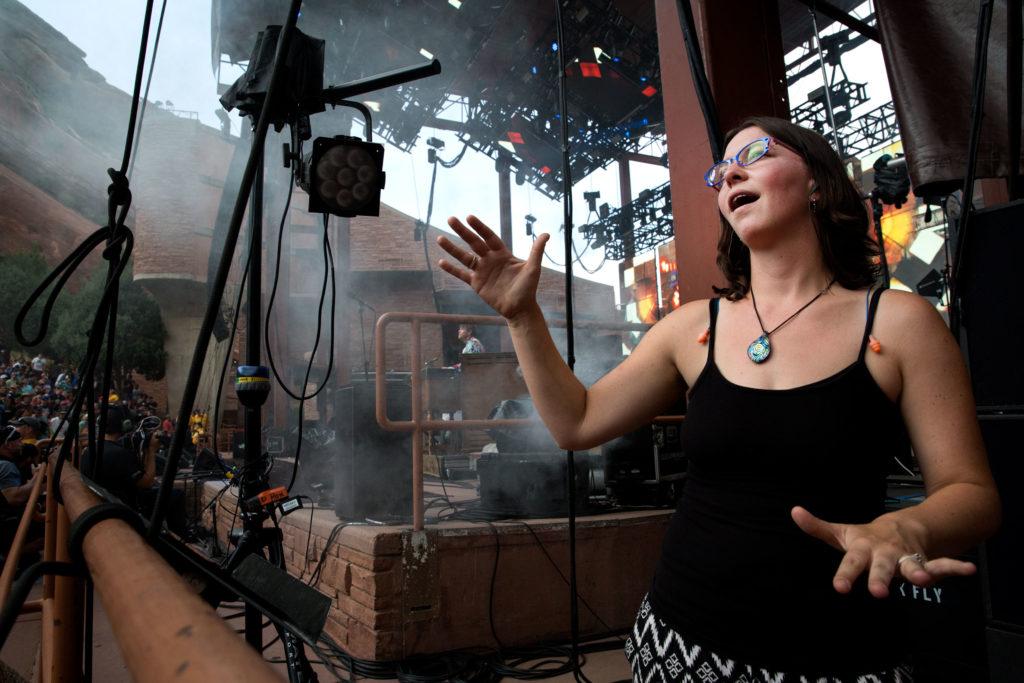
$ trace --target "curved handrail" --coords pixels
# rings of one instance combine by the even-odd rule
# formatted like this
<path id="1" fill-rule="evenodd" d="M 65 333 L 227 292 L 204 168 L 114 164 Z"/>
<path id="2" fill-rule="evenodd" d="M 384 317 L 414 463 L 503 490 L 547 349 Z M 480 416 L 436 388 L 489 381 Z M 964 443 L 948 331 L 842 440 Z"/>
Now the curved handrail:
<path id="1" fill-rule="evenodd" d="M 5 560 L 0 578 L 0 605 L 5 604 L 13 583 L 14 577 L 35 511 L 35 507 L 39 497 L 46 475 L 40 475 L 36 479 L 31 490 L 12 543 L 11 548 Z"/>

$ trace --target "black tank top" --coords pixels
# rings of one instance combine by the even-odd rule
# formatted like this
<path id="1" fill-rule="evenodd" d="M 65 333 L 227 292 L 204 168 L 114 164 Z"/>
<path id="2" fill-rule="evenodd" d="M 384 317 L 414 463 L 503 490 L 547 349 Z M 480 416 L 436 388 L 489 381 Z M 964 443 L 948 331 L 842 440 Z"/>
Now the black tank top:
<path id="1" fill-rule="evenodd" d="M 828 378 L 795 389 L 771 390 L 738 386 L 723 377 L 714 360 L 718 299 L 711 300 L 708 360 L 690 393 L 681 444 L 690 464 L 681 500 L 668 530 L 650 596 L 655 613 L 686 639 L 741 662 L 795 672 L 858 672 L 898 665 L 903 653 L 897 629 L 900 621 L 895 598 L 878 600 L 867 592 L 865 575 L 846 596 L 835 592 L 831 582 L 843 554 L 800 530 L 791 519 L 790 508 L 799 504 L 827 522 L 867 523 L 884 512 L 885 477 L 893 457 L 908 454 L 909 441 L 898 407 L 884 394 L 866 368 L 864 357 L 881 289 L 870 298 L 864 335 L 856 361 Z"/>

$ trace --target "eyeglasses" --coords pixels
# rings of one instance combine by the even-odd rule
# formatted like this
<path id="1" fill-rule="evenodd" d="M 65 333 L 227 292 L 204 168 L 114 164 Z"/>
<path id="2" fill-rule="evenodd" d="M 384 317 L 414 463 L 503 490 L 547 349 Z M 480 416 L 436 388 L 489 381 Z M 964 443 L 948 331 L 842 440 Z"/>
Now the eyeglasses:
<path id="1" fill-rule="evenodd" d="M 752 141 L 740 149 L 734 157 L 724 159 L 711 167 L 705 174 L 705 182 L 708 187 L 719 189 L 725 178 L 729 168 L 734 162 L 742 167 L 746 167 L 764 157 L 776 145 L 786 148 L 800 156 L 799 152 L 782 142 L 770 136 L 766 136 Z"/>

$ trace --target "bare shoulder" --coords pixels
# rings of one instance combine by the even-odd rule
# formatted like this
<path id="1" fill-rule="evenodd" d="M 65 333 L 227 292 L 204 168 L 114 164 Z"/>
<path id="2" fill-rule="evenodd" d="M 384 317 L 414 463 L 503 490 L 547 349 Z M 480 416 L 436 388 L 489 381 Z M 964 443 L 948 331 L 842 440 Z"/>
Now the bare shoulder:
<path id="1" fill-rule="evenodd" d="M 709 325 L 709 308 L 708 299 L 700 299 L 687 302 L 670 313 L 653 327 L 651 331 L 660 328 L 659 334 L 676 336 L 693 332 L 696 337 Z"/>
<path id="2" fill-rule="evenodd" d="M 940 333 L 952 340 L 947 324 L 933 305 L 921 296 L 910 292 L 895 290 L 886 290 L 880 301 L 876 316 L 876 337 L 886 336 L 891 342 L 900 345 L 906 344 L 917 345 L 930 338 L 932 342 L 936 341 L 935 336 Z"/>
<path id="3" fill-rule="evenodd" d="M 906 390 L 908 380 L 942 373 L 948 378 L 956 377 L 958 382 L 967 382 L 961 354 L 945 320 L 931 303 L 916 294 L 895 290 L 888 290 L 883 295 L 878 308 L 873 334 L 885 348 L 892 351 Z"/>
<path id="4" fill-rule="evenodd" d="M 710 325 L 709 299 L 700 299 L 687 302 L 658 322 L 647 334 L 651 342 L 657 345 L 663 353 L 670 357 L 678 372 L 688 384 L 693 381 L 706 361 L 707 345 L 701 339 L 702 334 Z"/>

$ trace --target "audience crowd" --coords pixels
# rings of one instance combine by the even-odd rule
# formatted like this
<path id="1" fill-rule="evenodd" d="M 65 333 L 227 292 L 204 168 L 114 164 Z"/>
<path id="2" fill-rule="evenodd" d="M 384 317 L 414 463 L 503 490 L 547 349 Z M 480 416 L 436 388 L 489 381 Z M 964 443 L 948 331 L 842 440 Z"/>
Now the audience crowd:
<path id="1" fill-rule="evenodd" d="M 36 478 L 43 475 L 42 464 L 52 446 L 62 440 L 69 428 L 64 419 L 79 388 L 80 380 L 72 366 L 38 355 L 30 359 L 14 357 L 0 349 L 0 564 L 7 552 Z M 130 505 L 135 506 L 135 487 L 144 488 L 152 485 L 156 440 L 148 443 L 142 458 L 138 458 L 116 444 L 119 438 L 133 431 L 145 418 L 156 417 L 147 421 L 166 437 L 174 430 L 174 423 L 168 415 L 160 419 L 157 402 L 132 382 L 128 381 L 112 390 L 109 399 L 107 434 L 97 436 L 109 442 L 104 458 L 106 472 L 97 471 L 95 480 Z M 80 421 L 70 429 L 81 438 L 86 431 L 86 413 L 83 409 Z M 31 543 L 26 556 L 38 555 Z M 122 477 L 136 485 L 122 486 Z M 139 473 L 134 473 L 135 460 L 139 460 Z"/>

